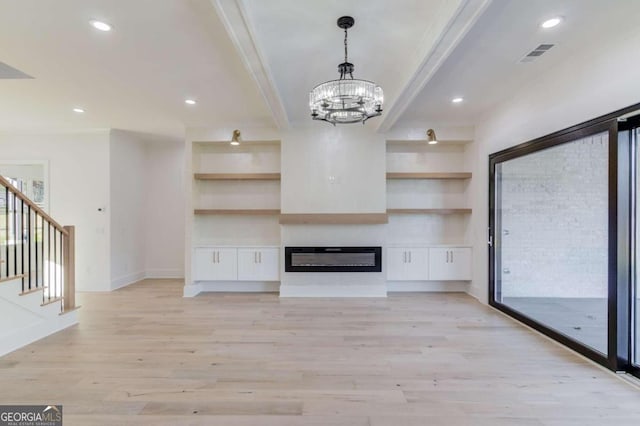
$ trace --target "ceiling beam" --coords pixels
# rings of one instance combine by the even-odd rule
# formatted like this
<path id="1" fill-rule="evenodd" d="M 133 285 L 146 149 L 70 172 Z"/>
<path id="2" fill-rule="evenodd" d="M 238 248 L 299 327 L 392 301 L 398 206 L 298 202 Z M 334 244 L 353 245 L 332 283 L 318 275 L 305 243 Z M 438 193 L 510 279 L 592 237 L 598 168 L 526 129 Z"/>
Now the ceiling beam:
<path id="1" fill-rule="evenodd" d="M 425 40 L 431 47 L 426 50 L 424 57 L 414 73 L 409 79 L 392 105 L 387 108 L 379 125 L 377 131 L 381 133 L 389 131 L 434 75 L 486 9 L 492 0 L 462 0 L 457 9 L 448 21 L 446 25 L 435 41 Z"/>
<path id="2" fill-rule="evenodd" d="M 289 128 L 289 121 L 281 99 L 276 87 L 267 61 L 261 54 L 258 47 L 241 0 L 211 0 L 214 7 L 242 60 L 246 68 L 256 83 L 279 129 L 283 130 Z"/>

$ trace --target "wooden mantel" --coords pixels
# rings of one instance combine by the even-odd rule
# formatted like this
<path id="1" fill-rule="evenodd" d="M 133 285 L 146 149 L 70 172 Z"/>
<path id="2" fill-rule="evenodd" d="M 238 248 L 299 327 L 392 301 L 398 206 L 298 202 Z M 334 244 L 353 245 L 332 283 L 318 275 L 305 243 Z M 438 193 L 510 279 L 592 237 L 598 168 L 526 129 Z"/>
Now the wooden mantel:
<path id="1" fill-rule="evenodd" d="M 385 213 L 322 213 L 318 214 L 280 214 L 280 224 L 326 224 L 330 225 L 349 224 L 384 224 L 388 223 L 388 215 Z"/>

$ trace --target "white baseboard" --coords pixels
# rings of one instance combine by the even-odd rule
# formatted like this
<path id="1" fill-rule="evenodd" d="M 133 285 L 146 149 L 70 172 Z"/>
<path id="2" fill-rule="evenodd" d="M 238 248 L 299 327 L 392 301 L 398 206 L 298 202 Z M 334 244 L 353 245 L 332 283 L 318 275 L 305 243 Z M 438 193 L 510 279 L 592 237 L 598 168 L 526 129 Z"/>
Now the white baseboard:
<path id="1" fill-rule="evenodd" d="M 124 287 L 144 279 L 146 275 L 144 271 L 140 271 L 135 273 L 126 275 L 115 279 L 111 279 L 111 291 L 116 290 Z"/>
<path id="2" fill-rule="evenodd" d="M 188 284 L 190 285 L 185 285 L 183 289 L 183 297 L 194 297 L 203 291 L 202 290 L 200 284 Z"/>
<path id="3" fill-rule="evenodd" d="M 179 269 L 148 269 L 145 274 L 145 278 L 150 279 L 184 279 L 184 274 L 183 270 Z"/>
<path id="4" fill-rule="evenodd" d="M 145 279 L 183 279 L 183 272 L 178 269 L 165 269 L 163 270 L 160 269 L 156 270 L 141 271 L 131 274 L 130 274 L 117 278 L 111 280 L 110 291 L 119 289 Z"/>
<path id="5" fill-rule="evenodd" d="M 282 285 L 280 288 L 280 297 L 386 297 L 388 292 L 385 285 L 343 285 L 317 284 L 310 284 L 308 285 Z"/>
<path id="6" fill-rule="evenodd" d="M 387 291 L 390 292 L 467 292 L 469 288 L 469 282 L 455 281 L 389 281 L 387 284 Z"/>

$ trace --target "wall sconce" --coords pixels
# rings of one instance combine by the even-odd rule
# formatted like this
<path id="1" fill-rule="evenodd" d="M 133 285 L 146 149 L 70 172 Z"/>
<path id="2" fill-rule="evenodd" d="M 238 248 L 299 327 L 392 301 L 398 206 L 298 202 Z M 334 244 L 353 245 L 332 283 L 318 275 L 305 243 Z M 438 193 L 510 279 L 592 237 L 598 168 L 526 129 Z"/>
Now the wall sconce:
<path id="1" fill-rule="evenodd" d="M 433 129 L 428 129 L 426 134 L 427 136 L 427 138 L 428 144 L 433 145 L 437 144 L 438 142 L 435 132 Z"/>
<path id="2" fill-rule="evenodd" d="M 241 132 L 237 129 L 233 131 L 232 138 L 230 144 L 234 146 L 236 146 L 240 145 L 240 142 Z"/>

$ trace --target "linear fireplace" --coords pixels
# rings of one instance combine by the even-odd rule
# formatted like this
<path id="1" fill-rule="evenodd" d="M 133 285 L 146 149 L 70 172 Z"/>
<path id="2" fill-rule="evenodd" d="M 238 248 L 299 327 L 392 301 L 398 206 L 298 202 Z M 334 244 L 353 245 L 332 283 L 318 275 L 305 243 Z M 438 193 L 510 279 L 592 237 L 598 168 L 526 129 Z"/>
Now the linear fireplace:
<path id="1" fill-rule="evenodd" d="M 382 254 L 382 247 L 285 247 L 285 272 L 381 272 Z"/>

